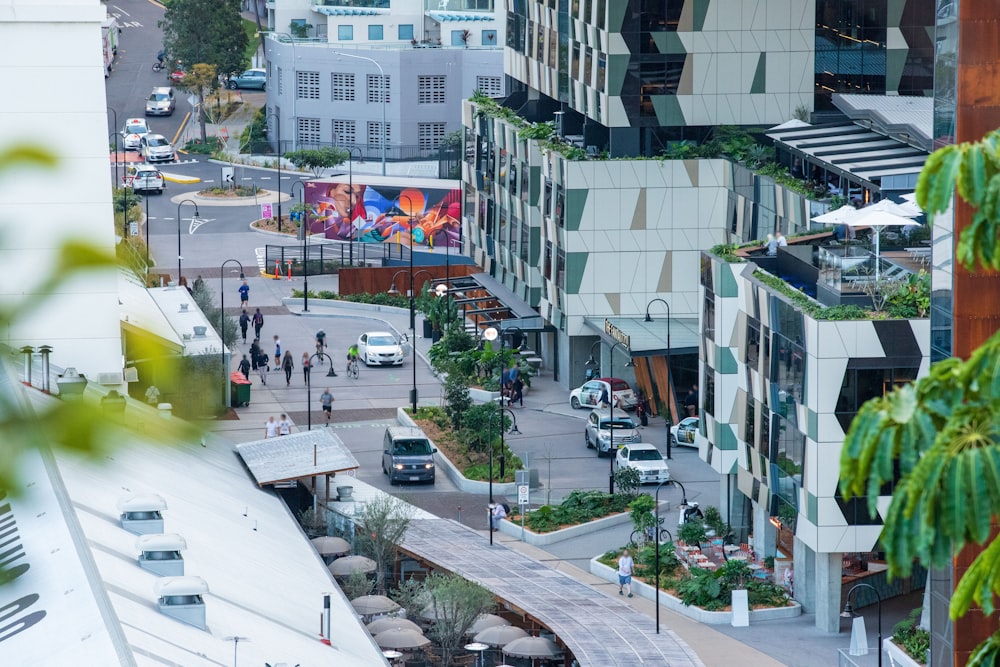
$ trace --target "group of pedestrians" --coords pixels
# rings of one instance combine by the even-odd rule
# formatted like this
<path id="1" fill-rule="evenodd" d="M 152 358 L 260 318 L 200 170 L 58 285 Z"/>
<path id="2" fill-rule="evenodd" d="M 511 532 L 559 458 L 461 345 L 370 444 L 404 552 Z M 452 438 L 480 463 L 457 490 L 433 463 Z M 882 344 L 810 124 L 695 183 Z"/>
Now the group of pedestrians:
<path id="1" fill-rule="evenodd" d="M 277 422 L 272 414 L 265 424 L 265 439 L 270 438 L 287 435 L 291 434 L 291 423 L 286 414 L 282 413 L 279 420 Z"/>

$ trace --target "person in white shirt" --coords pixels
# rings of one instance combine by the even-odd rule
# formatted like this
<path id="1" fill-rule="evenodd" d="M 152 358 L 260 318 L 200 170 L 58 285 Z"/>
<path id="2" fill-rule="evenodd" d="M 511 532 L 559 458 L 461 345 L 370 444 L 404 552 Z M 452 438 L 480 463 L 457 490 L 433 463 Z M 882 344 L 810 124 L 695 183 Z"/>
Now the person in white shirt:
<path id="1" fill-rule="evenodd" d="M 788 243 L 787 240 L 781 232 L 777 231 L 775 234 L 775 240 L 777 244 L 777 247 L 787 247 Z"/>
<path id="2" fill-rule="evenodd" d="M 282 436 L 289 435 L 290 433 L 291 423 L 288 419 L 286 414 L 281 414 L 280 419 L 278 422 L 278 434 Z"/>
<path id="3" fill-rule="evenodd" d="M 627 597 L 633 597 L 631 586 L 632 573 L 634 564 L 633 560 L 628 549 L 624 549 L 618 561 L 619 594 L 624 595 L 624 589 L 627 589 Z"/>
<path id="4" fill-rule="evenodd" d="M 278 424 L 275 420 L 274 416 L 270 416 L 268 420 L 265 424 L 265 438 L 277 437 L 278 433 Z"/>
<path id="5" fill-rule="evenodd" d="M 492 531 L 497 531 L 499 527 L 499 521 L 507 516 L 506 511 L 502 503 L 495 503 L 492 508 L 491 515 L 491 525 Z"/>

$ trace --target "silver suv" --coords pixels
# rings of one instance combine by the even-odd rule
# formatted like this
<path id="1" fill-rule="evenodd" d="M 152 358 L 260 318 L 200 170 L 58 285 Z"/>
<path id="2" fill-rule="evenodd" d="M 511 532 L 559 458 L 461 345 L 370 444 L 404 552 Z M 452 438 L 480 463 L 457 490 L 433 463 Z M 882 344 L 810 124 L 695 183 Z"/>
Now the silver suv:
<path id="1" fill-rule="evenodd" d="M 615 450 L 625 444 L 641 442 L 641 437 L 630 415 L 622 410 L 593 409 L 588 417 L 584 432 L 587 448 L 596 448 L 599 456 L 610 454 L 612 447 L 611 437 L 613 432 L 613 444 Z"/>
<path id="2" fill-rule="evenodd" d="M 175 109 L 175 101 L 173 89 L 169 87 L 155 87 L 152 91 L 146 102 L 145 115 L 172 115 Z"/>

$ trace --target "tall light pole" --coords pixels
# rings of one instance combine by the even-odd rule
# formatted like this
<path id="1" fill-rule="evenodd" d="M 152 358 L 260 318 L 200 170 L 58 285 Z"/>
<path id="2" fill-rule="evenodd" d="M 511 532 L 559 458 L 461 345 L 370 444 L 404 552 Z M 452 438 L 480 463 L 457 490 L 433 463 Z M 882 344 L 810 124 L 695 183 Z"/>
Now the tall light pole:
<path id="1" fill-rule="evenodd" d="M 335 51 L 340 56 L 366 61 L 374 64 L 380 73 L 381 88 L 382 119 L 381 164 L 381 175 L 386 176 L 386 156 L 388 132 L 387 119 L 387 113 L 388 81 L 381 65 L 374 59 L 341 51 Z"/>
<path id="2" fill-rule="evenodd" d="M 271 112 L 265 115 L 265 124 L 272 116 L 275 119 L 277 155 L 277 209 L 278 213 L 277 220 L 277 226 L 278 232 L 281 232 L 282 204 L 281 206 L 281 167 L 282 159 L 281 142 L 280 119 L 279 115 L 275 112 Z"/>
<path id="3" fill-rule="evenodd" d="M 114 189 L 116 189 L 123 186 L 120 174 L 120 169 L 119 167 L 120 163 L 119 159 L 118 142 L 121 141 L 123 150 L 124 150 L 124 141 L 122 136 L 117 132 L 113 132 L 109 134 L 109 139 L 113 139 L 115 146 L 115 180 Z"/>
<path id="4" fill-rule="evenodd" d="M 242 264 L 237 259 L 227 259 L 220 265 L 220 328 L 219 332 L 222 340 L 221 363 L 223 378 L 224 408 L 228 405 L 228 401 L 226 401 L 228 384 L 228 373 L 229 369 L 226 360 L 227 349 L 226 344 L 224 300 L 225 291 L 224 284 L 224 274 L 226 265 L 231 262 L 235 262 L 240 268 L 240 280 L 246 278 Z"/>
<path id="5" fill-rule="evenodd" d="M 364 157 L 360 148 L 355 146 L 348 149 L 349 169 L 349 204 L 348 211 L 350 227 L 349 252 L 349 265 L 353 267 L 354 249 L 354 212 L 355 198 L 353 188 L 353 151 L 357 150 L 359 154 L 359 161 L 362 162 Z"/>
<path id="6" fill-rule="evenodd" d="M 667 377 L 666 398 L 665 403 L 666 413 L 665 417 L 666 425 L 666 443 L 667 460 L 672 459 L 671 436 L 672 419 L 671 408 L 672 389 L 671 366 L 671 340 L 670 333 L 671 313 L 669 304 L 663 298 L 654 298 L 647 303 L 644 321 L 648 323 L 653 321 L 648 308 L 655 302 L 661 302 L 667 309 L 666 330 L 667 355 L 666 356 Z"/>
<path id="7" fill-rule="evenodd" d="M 417 359 L 415 325 L 415 301 L 414 278 L 413 237 L 413 228 L 414 220 L 412 199 L 402 194 L 399 199 L 407 199 L 409 211 L 408 214 L 410 225 L 409 235 L 410 241 L 409 264 L 410 285 L 409 306 L 410 318 L 411 340 L 413 355 L 412 365 L 413 369 L 412 376 L 412 388 L 410 394 L 410 399 L 412 406 L 413 415 L 416 416 L 418 399 L 416 371 Z"/>
<path id="8" fill-rule="evenodd" d="M 308 210 L 306 206 L 304 196 L 305 186 L 303 181 L 297 181 L 291 185 L 290 195 L 294 195 L 295 186 L 300 186 L 299 201 L 301 209 L 302 219 L 303 259 L 304 294 L 303 301 L 303 312 L 308 312 L 308 296 L 309 292 L 308 287 L 308 252 L 309 248 L 308 243 L 309 230 L 308 223 Z"/>
<path id="9" fill-rule="evenodd" d="M 505 444 L 504 435 L 506 430 L 505 415 L 509 413 L 512 423 L 510 430 L 512 435 L 520 434 L 517 425 L 516 414 L 509 408 L 501 406 L 498 411 L 492 414 L 489 420 L 488 438 L 490 436 L 489 449 L 490 447 L 489 460 L 489 483 L 488 522 L 490 537 L 490 544 L 493 545 L 492 514 L 492 509 L 490 505 L 494 504 L 493 487 L 494 474 L 493 471 L 494 449 L 491 437 L 493 419 L 499 416 L 501 420 L 499 424 L 501 439 L 501 467 L 503 467 L 504 459 Z M 501 470 L 501 477 L 504 473 Z"/>
<path id="10" fill-rule="evenodd" d="M 609 348 L 608 399 L 609 406 L 608 439 L 609 446 L 608 450 L 609 464 L 609 494 L 614 494 L 614 453 L 616 449 L 614 442 L 614 392 L 613 357 L 615 349 L 620 346 L 628 351 L 628 347 L 623 342 L 617 342 Z M 593 355 L 594 349 L 603 344 L 606 345 L 602 340 L 598 340 L 591 346 L 590 357 L 586 363 L 587 367 L 596 365 Z M 600 456 L 600 438 L 596 444 L 598 454 Z"/>
<path id="11" fill-rule="evenodd" d="M 878 601 L 877 612 L 877 633 L 878 643 L 877 647 L 878 655 L 878 667 L 882 667 L 883 661 L 882 656 L 883 652 L 882 647 L 882 599 L 877 589 L 872 585 L 865 583 L 857 583 L 848 592 L 846 596 L 846 602 L 841 617 L 848 618 L 853 618 L 853 607 L 850 602 L 852 594 L 859 588 L 868 588 L 874 593 Z"/>
<path id="12" fill-rule="evenodd" d="M 150 267 L 149 258 L 149 206 L 148 208 L 149 201 L 149 197 L 148 193 L 143 196 L 145 207 L 145 219 L 144 223 L 145 231 L 145 255 L 146 253 L 145 262 L 145 272 L 148 277 L 149 265 Z"/>
<path id="13" fill-rule="evenodd" d="M 179 285 L 181 281 L 181 263 L 182 259 L 181 242 L 181 216 L 180 209 L 182 205 L 187 203 L 193 205 L 195 208 L 194 218 L 201 217 L 196 202 L 190 199 L 185 199 L 178 202 L 177 209 L 177 244 L 178 266 L 178 273 L 177 284 Z"/>
<path id="14" fill-rule="evenodd" d="M 309 358 L 309 362 L 310 372 L 306 375 L 307 395 L 307 430 L 311 432 L 311 416 L 312 412 L 311 393 L 311 382 L 313 363 L 314 358 L 318 357 L 322 360 L 325 356 L 329 362 L 329 369 L 325 377 L 336 377 L 336 373 L 334 369 L 334 362 L 331 356 L 324 352 L 319 352 L 312 354 Z"/>

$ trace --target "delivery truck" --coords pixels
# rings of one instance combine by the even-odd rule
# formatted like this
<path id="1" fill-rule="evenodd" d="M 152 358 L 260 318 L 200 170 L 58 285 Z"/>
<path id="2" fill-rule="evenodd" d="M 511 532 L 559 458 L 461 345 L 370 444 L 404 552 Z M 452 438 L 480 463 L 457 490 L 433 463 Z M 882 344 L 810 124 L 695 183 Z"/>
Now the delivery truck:
<path id="1" fill-rule="evenodd" d="M 117 52 L 120 30 L 116 18 L 112 16 L 108 15 L 102 24 L 102 40 L 103 56 L 106 78 L 110 75 L 115 57 Z"/>

